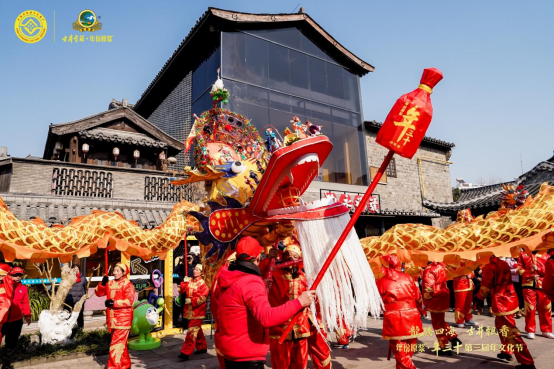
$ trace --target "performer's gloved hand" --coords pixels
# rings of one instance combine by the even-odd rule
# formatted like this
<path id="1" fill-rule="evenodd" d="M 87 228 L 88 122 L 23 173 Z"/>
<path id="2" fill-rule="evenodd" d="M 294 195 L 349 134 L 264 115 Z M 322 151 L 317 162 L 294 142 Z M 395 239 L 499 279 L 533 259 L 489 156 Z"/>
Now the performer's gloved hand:
<path id="1" fill-rule="evenodd" d="M 109 278 L 109 277 L 105 275 L 102 280 L 101 284 L 102 286 L 106 286 L 107 282 L 108 284 Z"/>
<path id="2" fill-rule="evenodd" d="M 114 301 L 113 299 L 109 299 L 105 301 L 105 307 L 108 308 L 113 308 L 114 306 Z"/>
<path id="3" fill-rule="evenodd" d="M 190 298 L 186 298 L 185 300 L 185 304 L 191 304 L 191 299 Z"/>

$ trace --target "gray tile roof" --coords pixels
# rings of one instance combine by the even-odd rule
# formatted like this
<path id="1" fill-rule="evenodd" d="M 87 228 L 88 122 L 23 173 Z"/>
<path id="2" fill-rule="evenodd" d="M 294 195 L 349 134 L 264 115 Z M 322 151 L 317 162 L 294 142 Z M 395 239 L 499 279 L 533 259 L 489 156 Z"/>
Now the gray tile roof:
<path id="1" fill-rule="evenodd" d="M 137 222 L 140 226 L 149 228 L 161 225 L 169 215 L 173 209 L 174 203 L 170 203 L 109 199 L 99 199 L 53 196 L 34 195 L 11 193 L 0 193 L 0 196 L 4 201 L 12 213 L 20 220 L 30 220 L 36 217 L 41 218 L 47 225 L 58 224 L 62 224 L 67 225 L 75 216 L 84 216 L 89 214 L 94 210 L 110 212 L 116 211 L 120 213 L 128 220 Z"/>
<path id="2" fill-rule="evenodd" d="M 428 208 L 443 214 L 454 214 L 463 209 L 469 208 L 473 210 L 492 210 L 500 206 L 500 196 L 503 190 L 502 184 L 509 184 L 515 187 L 521 185 L 533 196 L 539 192 L 541 185 L 546 182 L 554 186 L 554 162 L 543 161 L 514 181 L 502 183 L 471 189 L 462 189 L 460 198 L 456 202 L 446 203 L 441 203 L 435 202 L 425 199 L 423 201 L 423 205 Z"/>
<path id="3" fill-rule="evenodd" d="M 140 133 L 123 131 L 106 128 L 95 128 L 93 129 L 80 131 L 79 134 L 82 138 L 87 138 L 102 141 L 106 141 L 129 144 L 148 147 L 168 148 L 168 144 L 154 139 L 145 134 Z"/>

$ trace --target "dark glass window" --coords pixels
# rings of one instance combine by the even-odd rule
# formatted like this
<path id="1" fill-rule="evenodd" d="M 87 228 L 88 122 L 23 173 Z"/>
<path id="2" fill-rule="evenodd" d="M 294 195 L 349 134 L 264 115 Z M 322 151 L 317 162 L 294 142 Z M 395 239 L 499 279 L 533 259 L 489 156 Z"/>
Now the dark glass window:
<path id="1" fill-rule="evenodd" d="M 309 97 L 314 100 L 326 103 L 328 102 L 326 74 L 325 62 L 321 60 L 314 58 L 309 58 L 309 66 L 308 70 L 310 83 L 310 92 Z"/>
<path id="2" fill-rule="evenodd" d="M 267 86 L 268 80 L 268 43 L 264 40 L 252 36 L 246 35 L 246 74 L 245 79 L 251 83 L 261 86 Z"/>
<path id="3" fill-rule="evenodd" d="M 335 158 L 336 180 L 338 183 L 362 185 L 361 161 L 360 154 L 361 152 L 358 145 L 358 132 L 356 128 L 347 127 L 339 124 L 333 124 L 333 134 L 332 139 L 334 156 Z"/>
<path id="4" fill-rule="evenodd" d="M 251 31 L 239 32 L 224 32 L 222 37 L 224 65 L 222 75 L 228 78 L 267 88 L 324 103 L 356 112 L 360 112 L 358 77 L 335 63 L 322 51 L 295 28 Z"/>
<path id="5" fill-rule="evenodd" d="M 309 96 L 310 82 L 308 72 L 308 62 L 309 56 L 305 54 L 293 50 L 289 50 L 290 71 L 289 88 L 290 93 L 299 96 Z"/>
<path id="6" fill-rule="evenodd" d="M 222 42 L 223 55 L 224 61 L 222 67 L 222 75 L 235 79 L 246 81 L 246 34 L 239 32 L 224 32 Z"/>
<path id="7" fill-rule="evenodd" d="M 301 46 L 301 38 L 303 35 L 295 28 L 282 28 L 280 29 L 268 29 L 265 37 L 267 39 L 281 44 L 295 49 L 300 50 Z"/>
<path id="8" fill-rule="evenodd" d="M 259 131 L 260 135 L 265 138 L 264 131 L 268 124 L 273 125 L 281 136 L 286 128 L 291 128 L 292 116 L 298 116 L 301 121 L 309 121 L 314 124 L 322 126 L 322 133 L 330 138 L 334 147 L 328 159 L 322 164 L 321 173 L 322 180 L 347 184 L 367 184 L 367 168 L 365 168 L 365 156 L 359 154 L 365 147 L 364 134 L 358 130 L 362 125 L 358 77 L 336 63 L 296 28 L 288 28 L 237 32 L 223 32 L 222 37 L 223 68 L 222 73 L 225 85 L 229 90 L 231 96 L 228 108 L 249 118 Z M 205 109 L 209 108 L 211 101 L 207 100 L 203 105 Z"/>
<path id="9" fill-rule="evenodd" d="M 349 110 L 357 112 L 361 111 L 359 98 L 360 98 L 359 92 L 358 77 L 344 69 L 343 68 L 342 72 L 344 95 L 344 107 Z"/>
<path id="10" fill-rule="evenodd" d="M 290 92 L 289 83 L 289 71 L 290 67 L 289 60 L 289 49 L 283 47 L 272 43 L 268 43 L 269 53 L 269 84 L 267 87 L 280 91 L 286 92 Z"/>
<path id="11" fill-rule="evenodd" d="M 343 107 L 345 106 L 344 99 L 343 74 L 343 68 L 331 63 L 326 63 L 327 81 L 327 89 L 329 97 L 329 103 L 336 106 Z"/>
<path id="12" fill-rule="evenodd" d="M 289 95 L 282 94 L 270 91 L 269 93 L 270 107 L 270 108 L 287 112 L 291 112 L 291 100 Z"/>
<path id="13" fill-rule="evenodd" d="M 324 121 L 329 122 L 330 120 L 330 113 L 331 109 L 326 105 L 316 103 L 308 101 L 305 102 L 306 110 L 306 114 L 309 118 L 313 118 Z"/>

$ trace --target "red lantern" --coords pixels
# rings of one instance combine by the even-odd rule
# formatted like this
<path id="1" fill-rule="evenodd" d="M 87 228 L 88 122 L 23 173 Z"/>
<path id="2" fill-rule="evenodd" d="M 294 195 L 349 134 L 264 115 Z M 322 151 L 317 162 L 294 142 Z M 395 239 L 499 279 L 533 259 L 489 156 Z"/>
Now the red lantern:
<path id="1" fill-rule="evenodd" d="M 383 125 L 379 131 L 376 140 L 377 143 L 393 151 L 400 156 L 408 158 L 412 158 L 415 154 L 428 128 L 432 118 L 433 111 L 430 96 L 433 88 L 443 77 L 442 72 L 435 68 L 429 68 L 424 70 L 419 87 L 415 90 L 402 96 L 398 99 L 389 113 Z"/>

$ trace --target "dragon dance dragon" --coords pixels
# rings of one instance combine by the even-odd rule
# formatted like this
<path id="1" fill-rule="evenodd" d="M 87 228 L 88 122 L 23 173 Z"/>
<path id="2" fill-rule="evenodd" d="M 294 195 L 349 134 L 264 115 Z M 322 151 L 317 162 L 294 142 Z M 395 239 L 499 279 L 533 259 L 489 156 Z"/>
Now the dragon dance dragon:
<path id="1" fill-rule="evenodd" d="M 89 215 L 73 219 L 69 225 L 48 227 L 40 218 L 29 221 L 18 220 L 0 198 L 0 248 L 6 260 L 27 259 L 38 262 L 57 257 L 66 262 L 74 256 L 86 257 L 106 247 L 144 258 L 159 254 L 161 260 L 188 234 L 194 234 L 200 242 L 206 282 L 210 285 L 223 265 L 233 257 L 235 246 L 240 237 L 253 236 L 266 248 L 295 243 L 302 247 L 304 266 L 309 279 L 313 277 L 349 218 L 349 208 L 328 198 L 308 203 L 302 201 L 302 195 L 316 176 L 333 147 L 320 128 L 293 118 L 293 130 L 288 130 L 283 141 L 277 138 L 272 126 L 266 126 L 266 140 L 262 139 L 255 127 L 247 118 L 216 105 L 228 99 L 228 94 L 219 78 L 212 88 L 213 108 L 197 116 L 186 144 L 187 149 L 193 148 L 196 168 L 185 167 L 179 178 L 172 179 L 176 186 L 203 181 L 206 189 L 205 207 L 183 201 L 178 203 L 163 224 L 152 230 L 144 230 L 118 213 L 95 211 Z M 318 289 L 318 297 L 326 326 L 331 330 L 343 319 L 349 327 L 364 326 L 368 311 L 378 313 L 380 302 L 374 283 L 373 274 L 379 275 L 384 254 L 396 253 L 408 268 L 424 266 L 428 260 L 442 261 L 449 265 L 452 276 L 474 269 L 492 253 L 501 256 L 517 255 L 522 247 L 528 249 L 554 247 L 554 188 L 545 184 L 534 198 L 525 195 L 520 189 L 507 188 L 502 210 L 475 219 L 467 212 L 446 229 L 417 224 L 399 224 L 380 236 L 359 240 L 353 231 Z"/>

